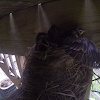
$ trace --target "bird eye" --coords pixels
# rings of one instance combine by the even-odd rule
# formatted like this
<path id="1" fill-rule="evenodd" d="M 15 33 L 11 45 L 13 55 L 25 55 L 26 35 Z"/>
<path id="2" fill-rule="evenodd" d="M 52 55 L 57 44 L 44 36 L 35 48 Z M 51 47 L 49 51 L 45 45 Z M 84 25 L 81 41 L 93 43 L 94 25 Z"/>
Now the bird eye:
<path id="1" fill-rule="evenodd" d="M 83 30 L 79 30 L 79 33 L 83 32 L 81 31 Z"/>
<path id="2" fill-rule="evenodd" d="M 80 35 L 84 33 L 84 31 L 83 30 L 79 30 L 79 33 Z"/>

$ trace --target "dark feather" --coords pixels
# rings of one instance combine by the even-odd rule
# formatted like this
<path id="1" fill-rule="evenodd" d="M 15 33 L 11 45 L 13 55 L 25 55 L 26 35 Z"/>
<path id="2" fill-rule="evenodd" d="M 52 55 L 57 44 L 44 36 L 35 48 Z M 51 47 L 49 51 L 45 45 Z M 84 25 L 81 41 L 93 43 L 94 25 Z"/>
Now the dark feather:
<path id="1" fill-rule="evenodd" d="M 81 62 L 83 64 L 87 66 L 94 67 L 99 67 L 100 69 L 100 65 L 98 65 L 100 62 L 100 54 L 98 49 L 93 42 L 92 42 L 88 39 L 84 37 L 80 37 L 81 35 L 84 31 L 79 29 L 73 30 L 60 29 L 55 25 L 51 26 L 51 27 L 47 33 L 46 35 L 46 33 L 38 34 L 36 38 L 36 42 L 37 46 L 39 44 L 42 51 L 43 47 L 45 48 L 49 45 L 50 46 L 54 48 L 55 48 L 63 49 L 66 53 L 67 54 L 68 54 L 75 59 L 76 59 L 77 62 Z M 44 45 L 42 44 L 48 45 L 46 46 L 42 46 L 42 49 L 41 47 L 40 43 L 41 44 Z M 48 49 L 43 49 L 46 50 Z"/>
<path id="2" fill-rule="evenodd" d="M 65 38 L 69 40 L 64 40 L 62 47 L 63 45 L 67 45 L 71 48 L 70 49 L 75 51 L 74 54 L 76 52 L 77 55 L 77 51 L 82 53 L 80 54 L 79 59 L 77 59 L 77 62 L 79 60 L 79 62 L 83 59 L 82 63 L 85 65 L 92 67 L 95 67 L 93 66 L 95 61 L 99 63 L 100 61 L 100 59 L 97 58 L 100 58 L 100 54 L 99 51 L 93 42 L 92 42 L 88 39 L 84 37 L 74 38 L 76 37 L 68 37 L 70 38 Z M 70 54 L 70 55 L 74 55 L 72 54 L 74 53 Z M 84 56 L 83 58 L 83 54 L 84 52 Z"/>

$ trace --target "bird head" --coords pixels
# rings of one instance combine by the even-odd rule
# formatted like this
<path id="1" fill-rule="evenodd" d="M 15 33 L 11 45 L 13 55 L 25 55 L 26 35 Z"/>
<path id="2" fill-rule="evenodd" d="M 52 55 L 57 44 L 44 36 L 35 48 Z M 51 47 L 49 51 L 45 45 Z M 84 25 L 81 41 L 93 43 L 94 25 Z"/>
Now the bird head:
<path id="1" fill-rule="evenodd" d="M 49 44 L 47 40 L 47 33 L 41 33 L 43 32 L 39 33 L 38 34 L 36 38 L 36 47 L 39 51 L 39 49 L 44 50 L 49 46 Z"/>
<path id="2" fill-rule="evenodd" d="M 40 44 L 44 41 L 43 40 L 47 38 L 47 34 L 45 33 L 41 33 L 43 32 L 39 33 L 38 34 L 36 38 L 36 44 Z"/>
<path id="3" fill-rule="evenodd" d="M 77 38 L 81 36 L 85 31 L 81 29 L 77 28 L 77 29 L 73 31 L 73 35 Z"/>

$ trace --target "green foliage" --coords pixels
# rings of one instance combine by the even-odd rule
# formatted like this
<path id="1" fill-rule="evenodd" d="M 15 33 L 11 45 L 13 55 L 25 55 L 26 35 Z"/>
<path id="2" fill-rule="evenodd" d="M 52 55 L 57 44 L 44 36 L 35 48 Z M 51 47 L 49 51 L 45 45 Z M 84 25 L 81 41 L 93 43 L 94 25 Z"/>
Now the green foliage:
<path id="1" fill-rule="evenodd" d="M 100 93 L 100 79 L 98 80 L 96 80 L 92 82 L 92 90 L 95 90 L 96 92 L 97 82 L 99 82 L 97 91 L 99 91 Z M 93 79 L 99 78 L 97 77 L 99 76 L 95 76 L 98 75 L 96 72 L 94 73 L 97 75 L 93 75 Z M 95 98 L 97 97 L 95 97 L 91 94 L 91 96 L 90 97 L 95 99 L 95 100 L 99 100 Z M 100 96 L 100 94 L 98 92 L 97 94 Z"/>

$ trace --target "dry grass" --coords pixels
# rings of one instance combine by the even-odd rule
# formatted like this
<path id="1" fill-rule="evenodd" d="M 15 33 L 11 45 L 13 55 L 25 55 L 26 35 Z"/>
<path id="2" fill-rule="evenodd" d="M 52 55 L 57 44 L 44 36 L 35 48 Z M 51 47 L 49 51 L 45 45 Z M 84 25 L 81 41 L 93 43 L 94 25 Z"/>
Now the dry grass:
<path id="1" fill-rule="evenodd" d="M 24 88 L 22 93 L 17 100 L 82 100 L 83 97 L 89 84 L 91 84 L 92 71 L 89 67 L 85 66 L 80 62 L 76 62 L 75 57 L 74 59 L 68 55 L 66 54 L 64 50 L 56 49 L 49 49 L 45 52 L 46 51 L 38 51 L 34 50 L 34 46 L 28 53 L 26 57 L 25 69 L 23 73 L 22 79 L 22 83 Z"/>

